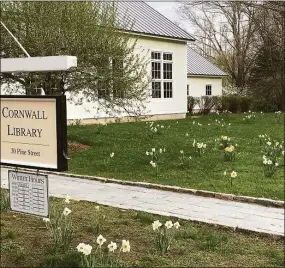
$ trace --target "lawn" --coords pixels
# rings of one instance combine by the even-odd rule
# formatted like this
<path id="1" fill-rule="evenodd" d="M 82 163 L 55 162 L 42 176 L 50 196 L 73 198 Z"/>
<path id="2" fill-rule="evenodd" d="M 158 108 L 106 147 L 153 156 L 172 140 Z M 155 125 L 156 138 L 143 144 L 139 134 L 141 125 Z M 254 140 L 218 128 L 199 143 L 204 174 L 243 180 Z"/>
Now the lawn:
<path id="1" fill-rule="evenodd" d="M 59 250 L 56 254 L 52 247 L 53 241 L 41 218 L 9 212 L 1 212 L 1 267 L 77 267 L 80 256 L 75 247 L 82 242 L 90 244 L 95 248 L 98 234 L 102 234 L 108 241 L 103 245 L 104 249 L 111 241 L 121 244 L 122 239 L 130 240 L 131 249 L 129 253 L 121 253 L 122 264 L 128 267 L 210 267 L 282 267 L 284 263 L 284 242 L 282 238 L 260 235 L 251 233 L 247 234 L 221 227 L 172 218 L 168 218 L 145 213 L 103 206 L 97 209 L 95 203 L 72 201 L 68 206 L 72 212 L 68 216 L 74 227 L 74 237 L 72 241 L 70 250 L 63 252 Z M 154 220 L 160 220 L 163 224 L 168 220 L 179 221 L 181 227 L 177 230 L 172 228 L 173 237 L 169 253 L 163 256 L 158 253 L 154 243 L 154 232 L 151 225 Z M 105 216 L 105 220 L 100 222 L 100 229 L 94 227 L 94 211 L 97 218 Z M 63 199 L 52 199 L 52 204 L 64 207 Z"/>
<path id="2" fill-rule="evenodd" d="M 94 125 L 76 125 L 68 127 L 68 140 L 90 146 L 86 150 L 70 152 L 69 173 L 98 176 L 135 181 L 148 182 L 204 190 L 250 196 L 284 200 L 284 158 L 280 158 L 277 170 L 272 177 L 265 177 L 263 169 L 263 147 L 259 143 L 259 135 L 266 134 L 280 143 L 284 138 L 284 125 L 283 117 L 278 120 L 274 114 L 255 114 L 255 117 L 247 121 L 243 120 L 244 114 L 238 115 L 225 115 L 205 116 L 197 118 L 189 118 L 180 120 L 156 121 L 154 127 L 158 124 L 164 126 L 159 134 L 150 135 L 149 126 L 144 122 L 118 123 L 109 124 L 105 127 Z M 217 148 L 218 143 L 214 140 L 223 136 L 229 136 L 236 146 L 236 159 L 232 162 L 224 162 L 224 151 Z M 156 151 L 163 147 L 167 150 L 159 156 L 162 162 L 159 166 L 159 176 L 155 175 L 157 170 L 150 165 L 151 156 L 146 155 L 146 151 L 150 152 L 153 147 Z M 192 146 L 194 139 L 198 142 L 206 143 L 205 152 L 200 156 L 196 155 Z M 185 167 L 179 166 L 182 149 L 186 157 L 192 156 L 189 166 Z M 230 181 L 230 174 L 234 169 L 238 175 L 233 181 L 232 187 Z M 114 157 L 110 158 L 111 152 L 114 152 Z M 220 125 L 214 120 L 220 120 Z M 223 176 L 226 170 L 228 175 Z"/>

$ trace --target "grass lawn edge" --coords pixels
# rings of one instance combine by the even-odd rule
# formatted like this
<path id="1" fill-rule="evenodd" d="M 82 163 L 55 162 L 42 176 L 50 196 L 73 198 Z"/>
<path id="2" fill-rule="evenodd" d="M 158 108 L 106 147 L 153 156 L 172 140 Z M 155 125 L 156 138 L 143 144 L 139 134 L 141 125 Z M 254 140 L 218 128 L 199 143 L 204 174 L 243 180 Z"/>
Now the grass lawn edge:
<path id="1" fill-rule="evenodd" d="M 181 193 L 190 194 L 200 196 L 215 198 L 225 200 L 242 202 L 243 203 L 251 203 L 269 207 L 285 208 L 285 201 L 280 200 L 276 200 L 265 198 L 261 198 L 248 196 L 244 196 L 224 193 L 193 189 L 180 187 L 178 186 L 173 186 L 143 182 L 136 182 L 114 179 L 116 178 L 107 178 L 95 176 L 74 174 L 70 173 L 59 172 L 53 171 L 40 171 L 40 173 L 45 174 L 50 174 L 63 176 L 68 177 L 79 178 L 99 181 L 105 183 L 115 183 L 123 185 L 135 186 L 140 187 L 154 189 L 162 190 Z M 19 170 L 35 172 L 35 170 L 26 168 L 18 168 Z M 5 168 L 10 169 L 10 167 L 5 165 L 0 166 Z"/>

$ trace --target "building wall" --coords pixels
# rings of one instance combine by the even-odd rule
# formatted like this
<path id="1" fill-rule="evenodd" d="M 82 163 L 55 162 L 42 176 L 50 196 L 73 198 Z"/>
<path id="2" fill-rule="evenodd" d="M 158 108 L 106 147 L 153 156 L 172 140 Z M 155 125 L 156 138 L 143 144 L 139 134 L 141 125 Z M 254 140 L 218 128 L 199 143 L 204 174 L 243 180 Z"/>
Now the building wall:
<path id="1" fill-rule="evenodd" d="M 187 78 L 187 84 L 189 84 L 189 96 L 198 97 L 205 96 L 206 94 L 206 85 L 212 85 L 212 96 L 222 95 L 222 78 L 220 77 L 196 77 L 192 76 Z"/>
<path id="2" fill-rule="evenodd" d="M 142 36 L 137 40 L 135 52 L 140 54 L 144 58 L 148 60 L 148 74 L 151 75 L 151 64 L 150 60 L 151 56 L 151 51 L 169 52 L 173 53 L 173 98 L 163 99 L 165 98 L 157 99 L 149 98 L 146 103 L 145 115 L 163 115 L 170 114 L 169 118 L 175 114 L 180 114 L 180 118 L 186 114 L 187 110 L 187 99 L 185 90 L 187 82 L 187 47 L 186 42 L 168 40 L 149 37 L 145 36 Z M 83 102 L 83 105 L 75 105 L 71 103 L 68 103 L 67 108 L 68 119 L 100 118 L 111 117 L 103 112 L 97 112 L 98 105 L 95 103 L 91 103 Z M 149 93 L 151 96 L 151 83 L 149 86 Z M 121 116 L 127 116 L 127 114 L 121 114 Z M 134 42 L 135 38 L 129 41 Z"/>

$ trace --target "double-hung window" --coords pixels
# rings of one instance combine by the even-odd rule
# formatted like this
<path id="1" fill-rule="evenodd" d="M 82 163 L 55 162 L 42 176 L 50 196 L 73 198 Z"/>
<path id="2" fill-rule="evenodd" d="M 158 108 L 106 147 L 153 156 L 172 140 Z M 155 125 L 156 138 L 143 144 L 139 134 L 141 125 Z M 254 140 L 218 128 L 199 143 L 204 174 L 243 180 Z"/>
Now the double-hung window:
<path id="1" fill-rule="evenodd" d="M 160 52 L 151 52 L 151 61 L 152 83 L 152 98 L 172 98 L 173 96 L 173 55 L 172 53 Z"/>
<path id="2" fill-rule="evenodd" d="M 206 96 L 211 96 L 212 94 L 212 85 L 206 85 Z"/>

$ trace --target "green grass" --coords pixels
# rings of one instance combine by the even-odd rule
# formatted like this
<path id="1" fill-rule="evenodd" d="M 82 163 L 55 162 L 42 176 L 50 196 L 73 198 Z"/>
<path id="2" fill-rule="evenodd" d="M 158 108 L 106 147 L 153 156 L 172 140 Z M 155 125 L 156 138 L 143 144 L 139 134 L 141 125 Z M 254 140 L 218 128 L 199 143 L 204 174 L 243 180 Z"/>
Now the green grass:
<path id="1" fill-rule="evenodd" d="M 250 123 L 243 122 L 244 115 L 223 116 L 224 122 L 231 123 L 228 127 L 217 127 L 214 120 L 221 117 L 206 116 L 198 118 L 189 118 L 181 120 L 163 121 L 158 121 L 154 123 L 171 127 L 164 133 L 156 135 L 152 138 L 146 135 L 146 122 L 118 123 L 110 124 L 99 133 L 96 125 L 76 126 L 68 126 L 68 140 L 90 145 L 88 150 L 70 153 L 69 168 L 68 172 L 87 175 L 100 176 L 125 180 L 147 182 L 198 189 L 282 200 L 284 200 L 284 161 L 280 159 L 280 165 L 276 173 L 270 179 L 263 176 L 262 154 L 258 136 L 262 134 L 267 134 L 272 138 L 280 141 L 284 139 L 284 125 L 282 120 L 278 122 L 273 114 L 257 115 Z M 235 162 L 224 162 L 222 151 L 216 149 L 215 139 L 222 135 L 228 136 L 238 145 L 236 158 Z M 160 176 L 156 176 L 155 170 L 149 163 L 151 158 L 146 155 L 146 151 L 150 151 L 154 146 L 156 149 L 165 147 L 166 151 L 163 155 Z M 194 140 L 208 144 L 205 153 L 200 157 L 194 155 L 192 144 Z M 179 167 L 180 150 L 184 150 L 185 154 L 193 157 L 188 168 Z M 225 170 L 229 172 L 235 169 L 238 173 L 231 190 L 229 176 L 222 176 Z M 112 151 L 116 154 L 107 167 L 104 163 Z M 196 124 L 201 122 L 202 126 Z M 188 133 L 188 138 L 184 135 Z"/>
<path id="2" fill-rule="evenodd" d="M 121 244 L 121 239 L 130 240 L 131 249 L 130 253 L 122 254 L 123 262 L 127 267 L 219 267 L 282 267 L 284 263 L 284 239 L 271 236 L 262 236 L 257 234 L 236 232 L 231 229 L 183 220 L 179 220 L 181 226 L 180 230 L 175 230 L 169 253 L 165 256 L 160 256 L 154 245 L 154 238 L 151 223 L 155 220 L 159 220 L 163 223 L 168 220 L 177 221 L 178 219 L 165 217 L 156 215 L 105 206 L 100 206 L 100 213 L 106 216 L 100 232 L 107 240 L 107 245 L 111 241 Z M 78 267 L 78 255 L 75 248 L 81 241 L 95 246 L 97 235 L 89 227 L 93 225 L 92 219 L 94 215 L 96 203 L 76 202 L 71 200 L 69 207 L 72 211 L 70 215 L 74 228 L 74 237 L 71 250 L 65 253 L 59 252 L 55 253 L 51 249 L 52 242 L 49 232 L 46 228 L 42 219 L 34 216 L 5 212 L 1 212 L 1 267 Z M 59 199 L 51 199 L 52 204 L 63 202 Z M 6 235 L 10 232 L 16 235 L 12 238 Z"/>

